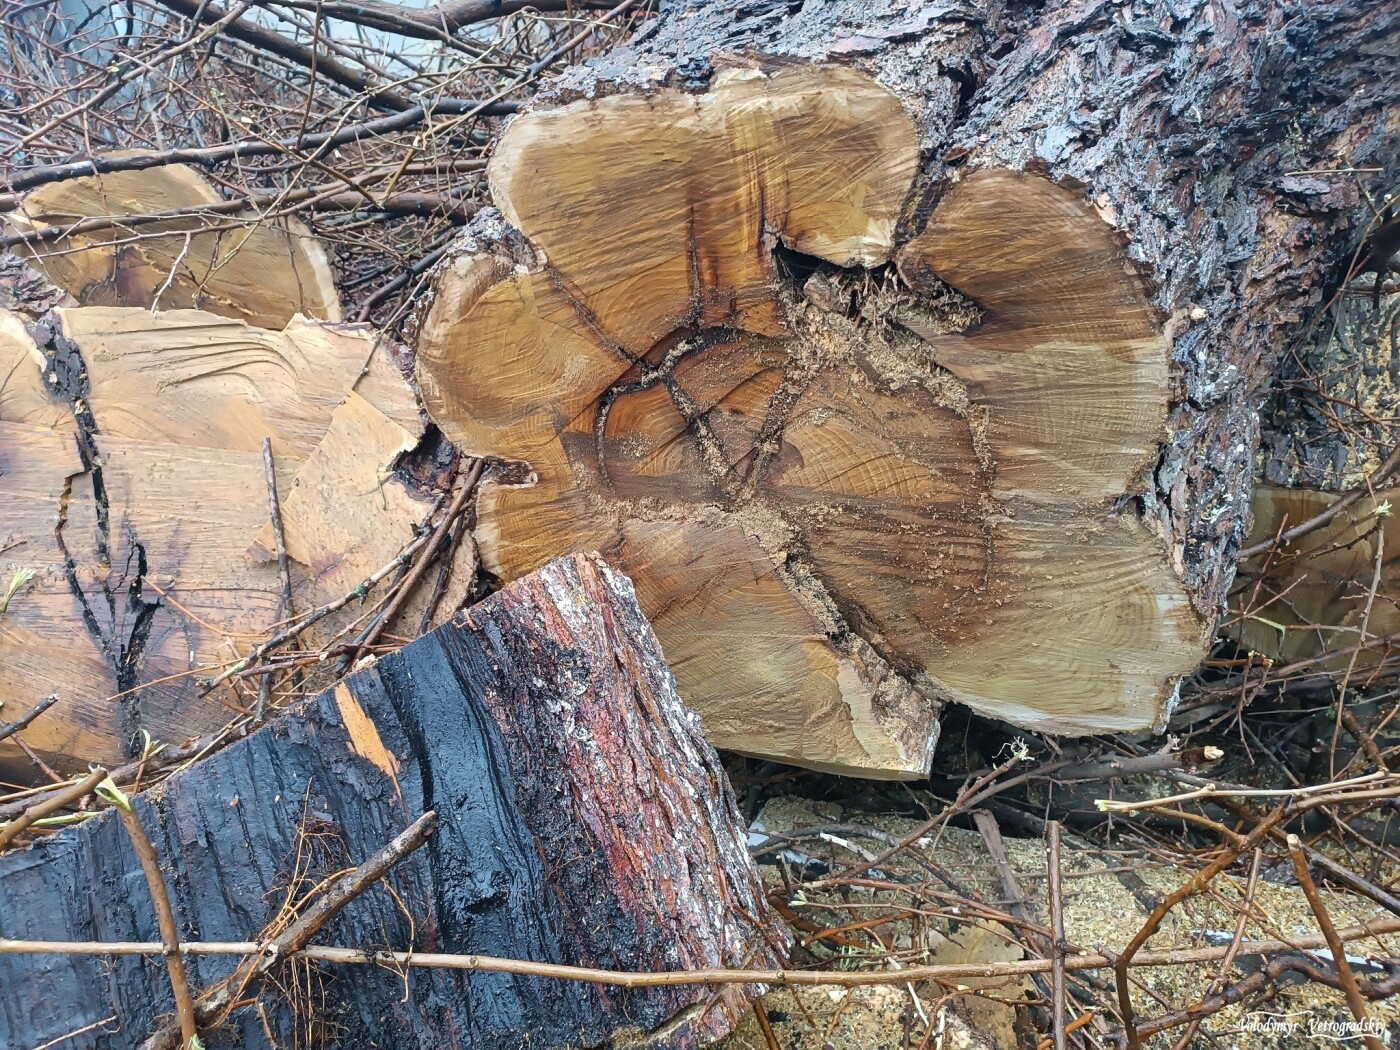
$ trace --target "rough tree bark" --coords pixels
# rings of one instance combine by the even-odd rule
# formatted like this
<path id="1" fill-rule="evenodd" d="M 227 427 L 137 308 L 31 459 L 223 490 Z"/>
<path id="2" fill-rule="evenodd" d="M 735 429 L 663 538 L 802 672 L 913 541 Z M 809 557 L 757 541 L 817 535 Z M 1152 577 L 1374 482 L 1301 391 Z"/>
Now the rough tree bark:
<path id="1" fill-rule="evenodd" d="M 509 579 L 566 550 L 599 548 L 633 576 L 687 696 L 721 747 L 879 776 L 920 773 L 936 736 L 936 703 L 951 698 L 1022 725 L 1061 733 L 1145 727 L 1165 717 L 1179 676 L 1197 664 L 1225 600 L 1247 524 L 1260 401 L 1290 340 L 1338 281 L 1359 229 L 1359 188 L 1334 169 L 1390 167 L 1400 121 L 1385 92 L 1400 35 L 1400 12 L 1345 3 L 1048 3 L 667 3 L 628 47 L 571 72 L 506 131 L 488 172 L 502 220 L 480 222 L 465 252 L 444 267 L 420 330 L 420 376 L 431 415 L 466 450 L 524 464 L 481 490 L 478 536 L 487 567 Z"/>
<path id="2" fill-rule="evenodd" d="M 135 799 L 135 808 L 163 859 L 183 940 L 242 941 L 256 937 L 293 892 L 303 893 L 328 873 L 365 860 L 428 809 L 439 816 L 432 838 L 320 934 L 325 942 L 361 947 L 472 953 L 627 970 L 778 964 L 787 947 L 769 915 L 728 782 L 694 715 L 683 708 L 662 655 L 625 578 L 584 556 L 559 561 L 475 606 L 459 621 L 395 653 L 256 733 Z M 314 1016 L 334 1044 L 391 1048 L 640 1045 L 687 1047 L 727 1031 L 753 989 L 718 993 L 696 987 L 628 991 L 535 977 L 352 966 L 330 973 L 273 972 L 281 989 L 203 1037 L 208 1046 L 294 1045 L 289 1030 Z M 21 939 L 145 941 L 156 937 L 155 914 L 123 828 L 110 812 L 0 858 L 0 936 Z M 81 1038 L 102 1050 L 138 1046 L 171 1003 L 160 958 L 0 954 L 0 986 L 25 992 L 0 996 L 0 1045 L 31 1047 L 117 1015 Z M 196 992 L 229 975 L 237 960 L 190 955 L 190 981 Z"/>

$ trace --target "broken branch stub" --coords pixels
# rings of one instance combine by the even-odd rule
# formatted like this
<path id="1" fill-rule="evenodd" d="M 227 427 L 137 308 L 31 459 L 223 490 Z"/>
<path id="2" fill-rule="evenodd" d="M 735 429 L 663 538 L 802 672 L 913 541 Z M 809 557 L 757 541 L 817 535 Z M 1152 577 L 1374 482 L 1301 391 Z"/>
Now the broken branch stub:
<path id="1" fill-rule="evenodd" d="M 1034 176 L 985 168 L 948 185 L 918 236 L 898 235 L 919 167 L 915 128 L 896 96 L 842 66 L 724 70 L 704 94 L 668 90 L 583 100 L 522 115 L 506 131 L 488 171 L 495 202 L 535 250 L 533 266 L 518 266 L 490 248 L 444 267 L 420 333 L 418 369 L 430 414 L 463 450 L 528 465 L 480 490 L 477 534 L 486 567 L 510 580 L 565 551 L 595 549 L 632 576 L 686 696 L 719 746 L 821 768 L 880 776 L 920 775 L 937 734 L 937 700 L 956 699 L 984 713 L 1053 732 L 1142 728 L 1160 719 L 1176 679 L 1203 655 L 1204 627 L 1159 538 L 1125 508 L 1165 429 L 1168 382 L 1164 329 L 1106 222 L 1074 192 Z"/>

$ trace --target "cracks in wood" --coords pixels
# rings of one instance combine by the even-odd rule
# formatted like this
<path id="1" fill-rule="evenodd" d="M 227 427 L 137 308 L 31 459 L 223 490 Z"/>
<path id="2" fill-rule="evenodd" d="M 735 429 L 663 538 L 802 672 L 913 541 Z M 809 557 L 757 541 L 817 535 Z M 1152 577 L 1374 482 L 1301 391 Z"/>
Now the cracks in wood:
<path id="1" fill-rule="evenodd" d="M 580 555 L 493 595 L 457 624 L 407 647 L 168 781 L 137 807 L 161 852 L 172 903 L 196 918 L 162 940 L 179 940 L 196 990 L 192 1014 L 213 1042 L 291 1045 L 289 1034 L 316 1012 L 375 1045 L 396 1046 L 447 1030 L 454 1046 L 503 1045 L 523 1031 L 548 1046 L 630 1045 L 633 1033 L 658 1032 L 670 1046 L 700 1045 L 726 1033 L 758 989 L 745 979 L 728 988 L 647 979 L 638 973 L 783 966 L 790 939 L 768 910 L 724 769 L 675 692 L 674 682 L 627 579 Z M 56 935 L 100 941 L 110 932 L 101 916 L 118 914 L 128 937 L 151 940 L 157 925 L 148 904 L 127 901 L 133 849 L 110 812 L 66 833 L 78 843 L 45 859 L 72 873 L 35 884 L 26 877 L 30 857 L 0 856 L 0 880 L 96 903 L 79 914 L 37 899 L 28 903 Z M 117 995 L 124 1023 L 114 1045 L 173 1046 L 174 1029 L 149 985 L 159 943 L 146 960 L 83 955 L 71 1006 L 84 1010 Z M 32 1046 L 74 1027 L 69 1017 L 38 1001 L 6 1018 L 9 1041 Z M 306 1003 L 304 978 L 331 960 L 303 948 L 317 930 L 339 942 L 335 997 Z M 512 976 L 492 979 L 421 968 L 431 953 L 453 953 L 457 969 L 506 968 Z M 0 957 L 6 981 L 29 964 L 9 941 Z M 211 958 L 200 943 L 242 941 L 226 960 Z M 210 790 L 236 792 L 235 805 L 207 805 Z M 381 745 L 382 763 L 362 751 L 371 734 Z M 434 810 L 443 819 L 423 844 Z M 413 996 L 403 994 L 412 967 Z"/>
<path id="2" fill-rule="evenodd" d="M 63 528 L 67 520 L 67 511 L 72 492 L 72 477 L 64 478 L 62 495 L 60 501 L 60 513 L 56 522 L 54 533 L 55 544 L 63 559 L 62 564 L 65 581 L 78 606 L 81 619 L 90 638 L 104 656 L 112 657 L 112 649 L 101 626 L 88 601 L 86 592 L 82 586 L 77 574 L 77 565 L 63 538 Z"/>
<path id="3" fill-rule="evenodd" d="M 21 451 L 27 473 L 4 472 L 2 502 L 18 492 L 26 512 L 10 523 L 39 569 L 33 593 L 6 618 L 0 665 L 5 693 L 23 698 L 38 689 L 76 699 L 33 743 L 56 762 L 78 755 L 116 765 L 141 753 L 147 738 L 167 744 L 205 738 L 227 719 L 222 706 L 243 711 L 245 680 L 270 671 L 279 676 L 265 703 L 274 708 L 302 687 L 298 675 L 322 676 L 314 657 L 291 655 L 242 675 L 238 657 L 253 640 L 279 629 L 286 590 L 268 520 L 266 438 L 271 439 L 296 607 L 322 610 L 308 643 L 335 656 L 346 650 L 334 642 L 361 614 L 345 607 L 408 566 L 408 560 L 376 575 L 378 562 L 406 549 L 397 539 L 423 536 L 407 555 L 422 548 L 437 517 L 438 456 L 444 444 L 429 442 L 411 389 L 376 340 L 360 330 L 301 320 L 275 332 L 203 312 L 73 306 L 44 320 L 41 351 L 18 318 L 3 316 L 5 348 L 22 367 L 2 363 L 5 454 Z M 472 544 L 439 543 L 429 553 L 449 568 L 419 593 L 393 606 L 396 617 L 373 648 L 381 653 L 416 625 L 450 615 L 470 591 L 477 562 Z M 232 682 L 215 702 L 201 702 L 201 674 Z M 92 641 L 73 645 L 72 631 Z"/>
<path id="4" fill-rule="evenodd" d="M 691 440 L 698 451 L 705 477 L 725 499 L 718 511 L 731 517 L 774 555 L 774 572 L 813 616 L 836 651 L 864 666 L 882 659 L 912 678 L 918 670 L 898 655 L 869 623 L 859 605 L 844 604 L 805 549 L 802 537 L 807 528 L 764 492 L 763 481 L 769 465 L 780 452 L 791 415 L 834 349 L 861 361 L 869 383 L 895 388 L 914 381 L 978 430 L 974 417 L 978 410 L 961 381 L 938 365 L 918 328 L 926 334 L 960 331 L 977 323 L 982 315 L 974 303 L 931 276 L 922 295 L 906 289 L 893 267 L 844 269 L 778 246 L 773 254 L 780 259 L 778 295 L 791 336 L 768 340 L 728 327 L 681 330 L 656 345 L 631 374 L 642 378 L 610 386 L 592 407 L 594 458 L 604 483 L 624 506 L 629 520 L 687 520 L 693 509 L 622 498 L 609 469 L 607 424 L 618 399 L 662 384 L 686 429 L 670 441 Z M 676 376 L 682 364 L 694 364 L 702 354 L 748 340 L 759 356 L 771 353 L 783 376 L 763 407 L 757 433 L 745 433 L 747 447 L 734 448 L 715 428 L 708 417 L 754 377 L 744 375 L 726 383 L 723 394 L 710 391 L 711 408 L 704 410 Z M 875 341 L 889 348 L 896 342 L 910 343 L 900 370 L 888 362 L 873 368 L 867 358 Z M 981 588 L 990 587 L 995 555 L 993 537 L 984 534 Z M 994 467 L 984 436 L 976 442 L 984 480 L 989 487 Z M 703 310 L 702 299 L 692 286 L 690 324 L 696 323 Z"/>
<path id="5" fill-rule="evenodd" d="M 731 326 L 705 329 L 696 328 L 702 308 L 697 302 L 694 317 L 688 317 L 684 325 L 658 343 L 616 382 L 603 391 L 592 405 L 584 406 L 570 425 L 593 413 L 592 427 L 597 468 L 605 485 L 615 490 L 604 449 L 608 419 L 618 398 L 648 390 L 659 384 L 666 388 L 677 410 L 683 416 L 697 441 L 703 440 L 697 428 L 707 428 L 698 409 L 682 405 L 678 399 L 685 397 L 673 381 L 676 367 L 686 356 L 709 347 L 735 341 L 741 333 Z M 654 363 L 648 360 L 659 352 L 662 358 Z M 693 416 L 697 421 L 694 426 L 690 425 Z"/>
<path id="6" fill-rule="evenodd" d="M 695 438 L 703 463 L 712 482 L 718 484 L 732 503 L 741 503 L 741 488 L 733 477 L 729 456 L 722 441 L 712 427 L 707 413 L 701 410 L 696 402 L 672 375 L 665 375 L 660 381 L 688 429 Z"/>
<path id="7" fill-rule="evenodd" d="M 782 446 L 785 429 L 798 402 L 815 378 L 815 368 L 809 364 L 805 367 L 799 362 L 796 366 L 785 370 L 778 388 L 770 397 L 763 420 L 751 447 L 744 457 L 730 457 L 736 468 L 739 462 L 748 462 L 742 488 L 739 493 L 740 500 L 746 502 L 757 498 L 758 487 L 770 463 Z"/>
<path id="8" fill-rule="evenodd" d="M 60 322 L 55 314 L 50 313 L 39 320 L 34 329 L 35 344 L 44 356 L 45 388 L 52 398 L 66 405 L 76 425 L 76 441 L 85 471 L 91 483 L 96 524 L 92 540 L 98 564 L 110 563 L 109 522 L 109 505 L 103 477 L 101 456 L 96 446 L 96 423 L 87 404 L 88 386 L 87 373 L 79 349 L 62 334 Z M 73 478 L 64 478 L 64 489 L 54 533 L 55 542 L 63 558 L 64 575 L 69 589 L 78 606 L 83 624 L 91 640 L 111 663 L 114 674 L 120 675 L 124 661 L 122 645 L 117 644 L 115 636 L 109 638 L 91 605 L 87 591 L 78 575 L 77 563 L 70 550 L 64 533 L 72 494 Z M 107 607 L 108 622 L 116 623 L 116 604 L 105 576 L 101 582 L 101 595 Z"/>
<path id="9" fill-rule="evenodd" d="M 469 447 L 533 463 L 534 487 L 490 490 L 481 507 L 483 558 L 506 578 L 529 570 L 552 551 L 601 549 L 639 580 L 690 696 L 739 751 L 789 756 L 822 725 L 851 750 L 888 746 L 889 725 L 871 694 L 883 677 L 856 649 L 940 694 L 1027 723 L 1085 727 L 1105 719 L 1143 725 L 1159 717 L 1178 670 L 1199 653 L 1201 628 L 1162 548 L 1122 512 L 1142 464 L 1157 452 L 1169 389 L 1160 317 L 1128 267 L 1104 213 L 1082 188 L 1008 166 L 976 165 L 956 179 L 920 181 L 935 161 L 918 153 L 920 127 L 872 80 L 836 65 L 778 63 L 719 68 L 701 96 L 661 88 L 636 97 L 622 83 L 521 117 L 502 138 L 487 173 L 502 212 L 570 284 L 570 307 L 546 280 L 491 292 L 489 263 L 455 266 L 421 332 L 419 367 L 434 417 Z M 712 639 L 759 607 L 740 661 Z M 829 80 L 844 102 L 803 123 L 803 109 Z M 605 327 L 640 360 L 618 377 L 616 349 L 596 337 Z M 934 116 L 957 109 L 954 86 L 940 76 Z M 1065 644 L 1026 644 L 1048 618 Z M 485 344 L 471 356 L 459 352 L 464 330 Z M 1105 632 L 1119 639 L 1123 656 L 1104 656 Z M 608 158 L 585 180 L 578 171 L 593 155 Z M 860 200 L 842 200 L 836 186 L 861 185 Z M 1085 701 L 1085 662 L 1101 699 Z M 913 761 L 900 741 L 885 760 Z M 596 316 L 575 325 L 578 301 Z"/>
<path id="10" fill-rule="evenodd" d="M 599 345 L 604 347 L 627 364 L 634 367 L 641 363 L 628 349 L 611 338 L 603 329 L 595 315 L 588 308 L 560 271 L 551 264 L 546 263 L 543 270 L 548 280 L 561 297 L 567 302 L 579 323 L 590 333 Z"/>
<path id="11" fill-rule="evenodd" d="M 35 344 L 44 356 L 45 388 L 53 399 L 65 403 L 76 426 L 75 438 L 91 488 L 95 527 L 92 543 L 100 598 L 105 607 L 103 619 L 93 609 L 89 587 L 85 586 L 65 532 L 69 522 L 68 510 L 73 496 L 73 478 L 66 478 L 53 538 L 63 560 L 64 577 L 88 636 L 110 666 L 120 710 L 121 748 L 126 758 L 135 759 L 142 751 L 141 683 L 143 659 L 157 612 L 164 606 L 159 599 L 151 603 L 143 598 L 142 585 L 147 573 L 146 551 L 130 522 L 122 522 L 126 549 L 124 570 L 115 576 L 112 570 L 112 521 L 98 426 L 91 410 L 88 374 L 80 348 L 63 334 L 60 318 L 50 312 L 34 326 Z"/>
<path id="12" fill-rule="evenodd" d="M 137 571 L 125 583 L 127 599 L 125 609 L 132 617 L 121 651 L 120 659 L 114 668 L 117 691 L 122 708 L 122 730 L 125 737 L 125 750 L 127 759 L 134 759 L 142 753 L 141 679 L 143 660 L 156 614 L 162 607 L 161 601 L 147 602 L 142 597 L 142 583 L 148 571 L 145 547 L 135 540 L 134 532 L 128 529 L 128 565 L 134 557 Z"/>

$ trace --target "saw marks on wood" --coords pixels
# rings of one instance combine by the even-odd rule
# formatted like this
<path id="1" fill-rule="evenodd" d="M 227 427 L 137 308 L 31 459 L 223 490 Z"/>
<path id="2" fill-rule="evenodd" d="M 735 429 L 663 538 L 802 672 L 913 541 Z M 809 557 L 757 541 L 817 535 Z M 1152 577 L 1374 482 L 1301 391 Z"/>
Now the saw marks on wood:
<path id="1" fill-rule="evenodd" d="M 1140 279 L 1132 272 L 1110 230 L 1075 195 L 1035 176 L 990 170 L 972 173 L 946 190 L 925 231 L 900 250 L 899 266 L 915 288 L 933 274 L 972 297 L 985 311 L 982 323 L 963 335 L 927 335 L 936 362 L 966 385 L 970 399 L 986 413 L 985 437 L 995 465 L 988 505 L 997 575 L 1015 595 L 979 613 L 976 632 L 926 668 L 954 697 L 982 711 L 1040 730 L 1086 732 L 1147 727 L 1157 720 L 1176 676 L 1192 670 L 1203 654 L 1203 626 L 1157 539 L 1116 505 L 1155 457 L 1167 416 L 1168 347 Z"/>
<path id="2" fill-rule="evenodd" d="M 64 309 L 39 332 L 49 340 L 42 351 L 15 317 L 0 314 L 0 544 L 0 577 L 24 567 L 38 574 L 0 619 L 0 696 L 21 709 L 54 692 L 62 702 L 24 734 L 29 744 L 55 760 L 121 762 L 147 729 L 157 740 L 177 742 L 224 724 L 232 712 L 214 699 L 197 697 L 199 680 L 237 659 L 286 615 L 270 529 L 263 440 L 272 442 L 294 582 L 293 605 L 301 614 L 349 592 L 411 541 L 434 500 L 394 470 L 400 455 L 417 444 L 425 429 L 411 389 L 370 332 L 297 319 L 281 331 L 262 330 L 204 312 L 93 307 Z M 470 586 L 472 549 L 466 544 L 439 608 L 449 614 Z M 401 610 L 389 633 L 416 634 L 427 596 Z M 320 629 L 335 630 L 347 621 L 328 617 Z M 361 617 L 367 610 L 352 604 L 343 616 Z"/>
<path id="3" fill-rule="evenodd" d="M 298 314 L 330 321 L 341 321 L 341 307 L 325 248 L 298 219 L 234 212 L 212 215 L 207 208 L 226 204 L 210 182 L 189 166 L 173 165 L 141 171 L 116 172 L 51 184 L 31 192 L 3 222 L 12 232 L 63 231 L 63 235 L 19 247 L 50 280 L 84 305 L 177 308 L 196 308 L 264 327 L 280 328 Z M 150 222 L 151 216 L 203 210 L 204 214 L 176 214 Z"/>
<path id="4" fill-rule="evenodd" d="M 921 774 L 936 736 L 936 701 L 951 698 L 1030 727 L 1069 732 L 1138 728 L 1157 721 L 1177 677 L 1203 655 L 1203 627 L 1160 542 L 1125 508 L 1164 431 L 1168 378 L 1163 329 L 1112 233 L 1076 193 L 1031 176 L 981 170 L 947 186 L 922 232 L 902 245 L 895 234 L 917 167 L 916 131 L 898 101 L 878 85 L 843 67 L 724 70 L 708 92 L 612 96 L 530 113 L 511 124 L 488 171 L 497 204 L 537 250 L 533 267 L 518 266 L 489 247 L 446 266 L 421 333 L 419 371 L 430 413 L 462 448 L 527 464 L 515 481 L 482 486 L 477 531 L 486 567 L 510 580 L 569 550 L 596 550 L 633 577 L 687 697 L 720 747 L 841 771 L 888 776 Z"/>

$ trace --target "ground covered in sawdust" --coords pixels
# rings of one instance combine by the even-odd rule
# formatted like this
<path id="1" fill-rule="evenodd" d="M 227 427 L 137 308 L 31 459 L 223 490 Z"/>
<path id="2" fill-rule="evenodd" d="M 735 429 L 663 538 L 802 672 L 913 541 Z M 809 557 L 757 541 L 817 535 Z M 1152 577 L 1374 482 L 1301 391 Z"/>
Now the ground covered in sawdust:
<path id="1" fill-rule="evenodd" d="M 923 1046 L 972 1050 L 1018 1050 L 1044 1033 L 1025 1032 L 1028 1011 L 1022 1010 L 1018 1045 L 1016 1000 L 1035 995 L 1033 985 L 1020 978 L 976 991 L 923 983 L 846 990 L 835 987 L 773 990 L 761 1001 L 782 1050 L 876 1050 Z M 1173 864 L 1144 858 L 1142 852 L 1108 852 L 1067 833 L 1062 847 L 1066 936 L 1072 946 L 1088 950 L 1120 950 L 1144 923 L 1152 894 L 1170 893 L 1191 873 Z M 1205 1025 L 1222 1046 L 1242 1050 L 1286 1050 L 1317 1046 L 1362 1046 L 1360 1038 L 1329 1042 L 1309 1033 L 1312 1025 L 1350 1019 L 1342 994 L 1314 984 L 1291 984 L 1270 1004 L 1234 1006 L 1216 1014 Z M 961 924 L 927 906 L 921 916 L 892 916 L 878 933 L 909 964 L 1016 960 L 1026 956 L 995 924 Z M 1234 872 L 1217 878 L 1207 893 L 1179 905 L 1146 947 L 1204 945 L 1207 930 L 1233 934 L 1246 879 Z M 1254 913 L 1245 930 L 1246 940 L 1316 935 L 1317 925 L 1286 864 L 1270 867 L 1266 860 L 1256 889 Z M 994 863 L 977 832 L 953 828 L 921 841 L 924 851 L 952 881 L 998 907 L 1007 904 Z M 918 825 L 913 820 L 874 814 L 838 804 L 779 797 L 764 807 L 758 821 L 769 834 L 834 823 L 862 825 L 903 837 Z M 769 884 L 802 903 L 795 912 L 824 927 L 834 928 L 880 914 L 871 905 L 892 895 L 857 889 L 803 892 L 772 863 L 761 868 Z M 1200 1000 L 1214 975 L 1209 964 L 1133 970 L 1142 982 L 1133 995 L 1140 1021 Z M 1035 919 L 1048 923 L 1045 846 L 1040 840 L 1007 839 L 1008 856 Z M 825 960 L 839 970 L 888 966 L 848 947 L 833 951 L 809 939 L 794 961 L 808 967 Z M 1386 915 L 1367 899 L 1323 890 L 1335 925 L 1340 927 Z M 751 1016 L 720 1047 L 724 1050 L 768 1050 L 769 1043 Z M 863 858 L 829 838 L 793 843 L 792 849 L 854 863 Z M 1400 935 L 1349 944 L 1351 957 L 1400 954 Z M 1400 1032 L 1400 1005 L 1393 1000 L 1367 1004 L 1372 1018 L 1384 1023 L 1393 1038 Z M 1147 1041 L 1153 1049 L 1173 1046 L 1182 1028 Z M 1251 971 L 1251 960 L 1240 960 L 1232 973 L 1236 981 Z M 881 843 L 850 841 L 856 849 L 884 850 Z M 1095 970 L 1094 975 L 1106 991 L 1113 974 Z M 1200 1034 L 1193 1045 L 1210 1045 Z"/>

